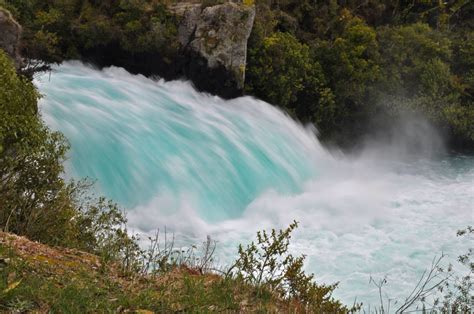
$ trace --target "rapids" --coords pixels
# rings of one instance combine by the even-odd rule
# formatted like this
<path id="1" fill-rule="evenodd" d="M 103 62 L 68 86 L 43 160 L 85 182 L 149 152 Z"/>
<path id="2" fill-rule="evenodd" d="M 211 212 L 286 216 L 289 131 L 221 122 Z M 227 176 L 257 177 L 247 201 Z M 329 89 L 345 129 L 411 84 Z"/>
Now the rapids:
<path id="1" fill-rule="evenodd" d="M 386 275 L 389 283 L 385 291 L 391 298 L 400 298 L 410 293 L 422 271 L 429 266 L 433 257 L 445 252 L 450 262 L 467 249 L 466 242 L 456 237 L 456 230 L 472 224 L 474 197 L 474 157 L 433 153 L 431 146 L 437 147 L 438 141 L 429 126 L 421 124 L 423 141 L 430 144 L 413 158 L 405 149 L 404 140 L 412 134 L 408 126 L 398 139 L 384 144 L 370 144 L 359 156 L 348 156 L 324 149 L 316 137 L 314 127 L 305 127 L 267 103 L 248 97 L 225 101 L 217 97 L 195 91 L 189 83 L 181 81 L 166 82 L 129 74 L 124 69 L 110 68 L 100 71 L 76 62 L 69 62 L 56 67 L 52 73 L 39 76 L 34 80 L 43 96 L 40 103 L 41 116 L 51 128 L 63 132 L 70 142 L 71 149 L 66 166 L 66 176 L 73 178 L 88 177 L 97 181 L 95 191 L 111 198 L 127 209 L 130 228 L 144 234 L 165 226 L 173 231 L 184 245 L 204 241 L 206 234 L 218 241 L 218 257 L 223 265 L 235 258 L 237 244 L 252 239 L 256 231 L 265 228 L 283 228 L 296 218 L 301 224 L 293 239 L 291 250 L 295 253 L 307 255 L 307 270 L 315 273 L 318 281 L 326 283 L 341 282 L 335 296 L 348 303 L 356 300 L 374 304 L 378 298 L 376 288 L 368 283 L 370 276 L 380 278 Z"/>

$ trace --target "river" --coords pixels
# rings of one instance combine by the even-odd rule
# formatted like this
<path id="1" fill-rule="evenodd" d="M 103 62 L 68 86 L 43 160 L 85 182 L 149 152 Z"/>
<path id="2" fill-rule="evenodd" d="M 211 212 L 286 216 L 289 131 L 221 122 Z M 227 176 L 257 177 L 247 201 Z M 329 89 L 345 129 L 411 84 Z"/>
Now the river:
<path id="1" fill-rule="evenodd" d="M 317 281 L 326 283 L 341 282 L 335 296 L 350 304 L 356 299 L 367 304 L 377 304 L 377 289 L 369 283 L 369 277 L 380 278 L 387 276 L 388 284 L 384 291 L 391 298 L 400 299 L 409 294 L 423 270 L 429 266 L 433 258 L 443 252 L 447 254 L 446 263 L 452 262 L 470 246 L 465 239 L 456 237 L 456 231 L 473 223 L 474 185 L 474 157 L 439 152 L 439 140 L 429 127 L 421 123 L 422 148 L 413 156 L 403 143 L 412 132 L 407 127 L 400 131 L 400 138 L 389 143 L 370 144 L 356 157 L 325 149 L 319 142 L 313 127 L 303 126 L 269 104 L 250 97 L 244 97 L 227 101 L 194 90 L 190 83 L 182 81 L 164 82 L 130 74 L 120 68 L 110 68 L 100 71 L 76 62 L 69 62 L 55 68 L 52 73 L 39 76 L 34 80 L 43 96 L 39 104 L 42 117 L 52 129 L 62 131 L 71 143 L 71 149 L 66 166 L 66 176 L 72 178 L 88 177 L 97 181 L 94 192 L 107 196 L 126 208 L 131 230 L 145 234 L 166 226 L 183 245 L 202 242 L 207 235 L 218 241 L 217 256 L 223 266 L 236 257 L 238 243 L 247 243 L 259 229 L 283 228 L 296 219 L 301 223 L 292 240 L 291 252 L 307 256 L 307 271 L 315 273 Z"/>

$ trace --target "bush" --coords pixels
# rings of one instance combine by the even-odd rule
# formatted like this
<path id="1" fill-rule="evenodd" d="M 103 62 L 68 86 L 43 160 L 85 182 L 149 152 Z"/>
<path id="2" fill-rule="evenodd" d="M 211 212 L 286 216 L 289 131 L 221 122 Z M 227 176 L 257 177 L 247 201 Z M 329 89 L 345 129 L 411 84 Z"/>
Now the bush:
<path id="1" fill-rule="evenodd" d="M 315 122 L 324 132 L 333 126 L 335 110 L 334 97 L 330 89 L 326 87 L 326 81 L 320 65 L 311 56 L 309 47 L 301 43 L 291 34 L 277 32 L 264 39 L 261 45 L 249 51 L 249 64 L 247 70 L 247 91 L 271 103 L 282 107 L 305 122 Z"/>
<path id="2" fill-rule="evenodd" d="M 291 233 L 299 226 L 295 220 L 287 229 L 277 231 L 274 229 L 269 233 L 260 230 L 257 234 L 257 243 L 252 242 L 245 248 L 240 244 L 238 252 L 240 256 L 228 271 L 228 275 L 235 277 L 257 288 L 258 294 L 268 290 L 273 293 L 277 293 L 280 297 L 290 302 L 295 301 L 304 305 L 307 311 L 321 313 L 334 313 L 354 311 L 361 306 L 355 305 L 351 310 L 344 306 L 338 301 L 332 298 L 331 294 L 337 288 L 337 284 L 327 285 L 318 285 L 314 280 L 314 275 L 305 273 L 303 269 L 305 256 L 295 257 L 288 253 L 289 242 L 291 238 Z"/>
<path id="3" fill-rule="evenodd" d="M 32 83 L 17 74 L 10 59 L 0 50 L 0 189 L 0 198 L 2 202 L 0 216 L 0 225 L 3 229 L 32 237 L 37 239 L 41 237 L 61 238 L 64 230 L 60 231 L 56 234 L 54 228 L 49 228 L 51 224 L 61 224 L 56 222 L 62 218 L 67 221 L 72 217 L 72 210 L 66 193 L 65 184 L 60 177 L 63 171 L 62 162 L 68 146 L 62 135 L 58 133 L 50 132 L 42 123 L 37 114 L 37 101 L 38 95 Z M 56 211 L 61 211 L 65 216 L 54 219 Z"/>
<path id="4" fill-rule="evenodd" d="M 337 102 L 346 107 L 351 106 L 363 107 L 367 105 L 368 96 L 374 83 L 380 78 L 380 68 L 378 62 L 378 43 L 376 39 L 376 33 L 374 29 L 366 24 L 363 20 L 351 16 L 350 12 L 342 11 L 340 19 L 340 24 L 341 31 L 334 39 L 321 41 L 314 46 L 318 58 L 325 71 L 330 79 L 330 85 L 336 96 Z"/>
<path id="5" fill-rule="evenodd" d="M 107 260 L 123 260 L 126 268 L 132 267 L 130 257 L 137 253 L 138 247 L 133 238 L 130 238 L 125 227 L 126 220 L 123 214 L 115 204 L 102 198 L 94 199 L 87 194 L 90 185 L 87 181 L 73 182 L 65 182 L 63 178 L 63 163 L 68 147 L 66 140 L 60 133 L 50 131 L 43 123 L 37 113 L 37 100 L 39 96 L 31 82 L 16 73 L 12 61 L 0 49 L 0 224 L 0 228 L 5 231 L 15 233 L 48 244 L 82 249 L 102 256 Z"/>

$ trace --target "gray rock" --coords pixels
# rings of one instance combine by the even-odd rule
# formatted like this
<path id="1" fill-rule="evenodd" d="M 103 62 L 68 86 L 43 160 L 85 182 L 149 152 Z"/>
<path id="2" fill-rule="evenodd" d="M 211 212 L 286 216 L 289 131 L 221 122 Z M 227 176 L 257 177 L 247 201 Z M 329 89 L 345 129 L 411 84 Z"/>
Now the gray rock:
<path id="1" fill-rule="evenodd" d="M 181 17 L 181 19 L 178 30 L 178 37 L 180 44 L 184 47 L 188 47 L 192 39 L 202 12 L 202 4 L 181 4 L 179 7 L 178 5 L 174 8 L 174 12 Z"/>
<path id="2" fill-rule="evenodd" d="M 15 62 L 17 68 L 19 68 L 22 64 L 21 58 L 19 52 L 19 48 L 21 36 L 22 28 L 15 20 L 10 13 L 10 12 L 0 7 L 0 49 L 3 49 Z"/>
<path id="3" fill-rule="evenodd" d="M 247 51 L 247 42 L 253 27 L 255 15 L 255 7 L 233 2 L 229 2 L 207 7 L 203 9 L 201 4 L 193 3 L 181 3 L 173 8 L 174 12 L 182 18 L 179 27 L 179 41 L 185 49 L 191 50 L 204 58 L 207 62 L 207 66 L 211 69 L 215 69 L 222 66 L 228 71 L 236 85 L 236 89 L 240 90 L 244 88 Z"/>

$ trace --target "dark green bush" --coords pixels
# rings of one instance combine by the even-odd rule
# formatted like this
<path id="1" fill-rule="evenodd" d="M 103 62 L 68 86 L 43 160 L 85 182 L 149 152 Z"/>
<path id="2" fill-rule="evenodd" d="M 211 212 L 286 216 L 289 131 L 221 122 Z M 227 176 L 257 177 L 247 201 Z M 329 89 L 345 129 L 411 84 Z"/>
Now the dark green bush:
<path id="1" fill-rule="evenodd" d="M 326 130 L 333 126 L 336 111 L 334 97 L 331 91 L 326 85 L 326 80 L 320 64 L 312 58 L 309 47 L 301 43 L 291 34 L 277 32 L 265 38 L 260 45 L 249 51 L 249 64 L 247 74 L 247 91 L 271 103 L 282 107 L 303 120 L 317 123 L 322 129 Z"/>

